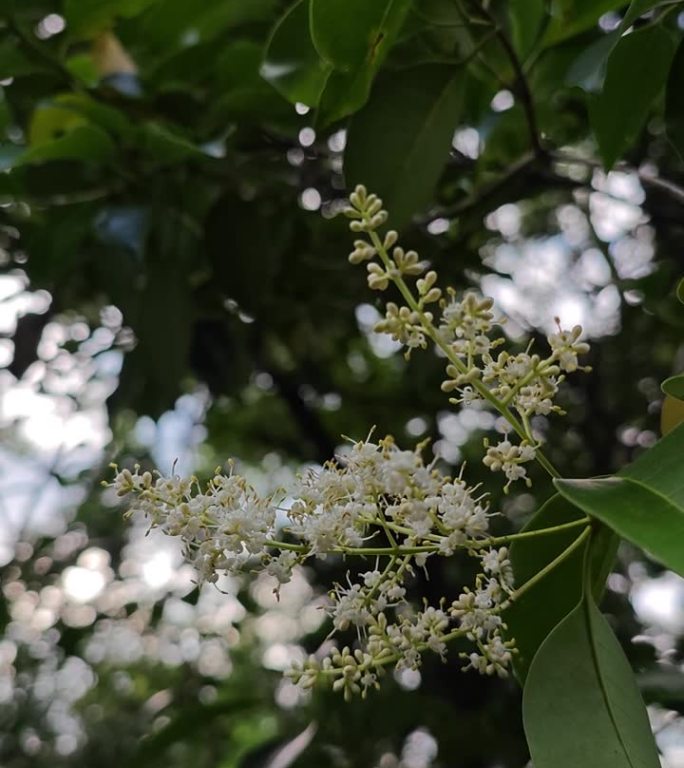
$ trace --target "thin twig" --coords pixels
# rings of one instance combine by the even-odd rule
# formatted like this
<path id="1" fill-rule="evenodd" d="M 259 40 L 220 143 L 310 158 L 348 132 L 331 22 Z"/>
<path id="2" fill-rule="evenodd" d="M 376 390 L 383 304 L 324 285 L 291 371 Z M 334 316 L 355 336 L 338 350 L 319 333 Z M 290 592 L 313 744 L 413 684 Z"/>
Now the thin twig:
<path id="1" fill-rule="evenodd" d="M 427 221 L 442 217 L 457 217 L 476 207 L 504 187 L 511 181 L 526 170 L 536 162 L 537 156 L 532 152 L 528 152 L 508 167 L 506 171 L 490 182 L 481 186 L 470 195 L 452 205 L 440 208 L 430 214 Z"/>
<path id="2" fill-rule="evenodd" d="M 641 182 L 646 186 L 650 186 L 666 193 L 673 199 L 684 205 L 684 188 L 671 181 L 636 168 L 624 162 L 620 162 L 614 166 L 614 170 L 619 171 L 635 173 Z M 556 162 L 581 165 L 594 169 L 603 169 L 602 163 L 598 160 L 590 158 L 575 156 L 562 151 L 552 152 L 552 159 Z"/>
<path id="3" fill-rule="evenodd" d="M 482 4 L 479 9 L 495 29 L 495 34 L 510 61 L 514 71 L 516 79 L 512 88 L 521 101 L 526 116 L 531 145 L 535 155 L 539 158 L 545 158 L 547 153 L 541 142 L 533 96 L 521 62 L 512 44 L 504 30 L 500 28 L 499 24 L 490 11 Z"/>

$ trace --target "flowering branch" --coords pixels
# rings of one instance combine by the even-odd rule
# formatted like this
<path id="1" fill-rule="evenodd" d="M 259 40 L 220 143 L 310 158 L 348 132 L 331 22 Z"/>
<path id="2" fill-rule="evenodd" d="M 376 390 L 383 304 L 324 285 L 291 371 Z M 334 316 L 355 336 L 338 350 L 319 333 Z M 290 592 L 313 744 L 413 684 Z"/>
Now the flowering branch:
<path id="1" fill-rule="evenodd" d="M 227 475 L 218 470 L 204 487 L 195 479 L 119 469 L 111 485 L 120 496 L 134 496 L 128 514 L 140 513 L 166 534 L 180 538 L 186 559 L 194 565 L 200 580 L 215 583 L 222 573 L 243 573 L 258 568 L 275 579 L 275 591 L 290 580 L 294 569 L 308 560 L 332 557 L 375 559 L 374 568 L 347 573 L 346 584 L 332 584 L 326 607 L 334 632 L 356 631 L 355 647 L 333 648 L 322 658 L 312 657 L 288 674 L 304 689 L 325 681 L 348 698 L 376 686 L 386 667 L 417 669 L 426 650 L 445 658 L 448 643 L 457 638 L 469 639 L 473 647 L 464 668 L 505 677 L 515 648 L 514 640 L 504 638 L 503 611 L 586 541 L 591 532 L 587 517 L 545 529 L 492 537 L 489 531 L 490 510 L 487 494 L 467 485 L 462 472 L 451 478 L 423 460 L 421 444 L 414 451 L 400 450 L 390 436 L 380 440 L 355 442 L 340 458 L 299 476 L 289 494 L 262 496 L 230 465 Z M 396 247 L 397 232 L 377 233 L 388 217 L 379 199 L 359 186 L 350 197 L 351 230 L 367 234 L 368 240 L 356 240 L 351 262 L 368 261 L 368 285 L 375 290 L 396 286 L 406 305 L 387 302 L 385 317 L 375 329 L 390 334 L 410 351 L 433 344 L 446 357 L 446 377 L 441 387 L 455 404 L 488 403 L 505 418 L 520 441 L 514 444 L 508 437 L 491 446 L 485 441 L 484 465 L 507 476 L 505 491 L 518 478 L 530 482 L 523 465 L 535 458 L 553 477 L 559 474 L 544 455 L 530 427 L 531 416 L 561 411 L 552 401 L 565 374 L 579 369 L 578 356 L 588 350 L 579 327 L 550 335 L 550 355 L 494 353 L 506 340 L 494 334 L 493 301 L 470 292 L 458 300 L 454 290 L 437 288 L 437 274 L 419 260 L 417 253 Z M 477 576 L 455 599 L 442 597 L 437 604 L 417 609 L 408 596 L 418 570 L 425 568 L 429 558 L 453 556 L 457 552 L 477 562 Z M 515 587 L 507 545 L 518 540 L 576 529 L 581 532 L 568 548 L 525 584 Z"/>

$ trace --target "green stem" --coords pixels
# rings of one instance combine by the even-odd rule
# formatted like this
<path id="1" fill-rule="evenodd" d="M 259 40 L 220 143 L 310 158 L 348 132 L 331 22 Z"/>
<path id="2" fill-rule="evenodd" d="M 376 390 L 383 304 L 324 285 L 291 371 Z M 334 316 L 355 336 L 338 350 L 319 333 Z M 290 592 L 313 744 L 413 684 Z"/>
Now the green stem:
<path id="1" fill-rule="evenodd" d="M 438 550 L 438 545 L 422 545 L 413 547 L 336 547 L 326 554 L 356 555 L 363 556 L 393 556 L 397 557 L 410 555 L 433 553 Z M 311 553 L 311 548 L 303 544 L 298 544 L 276 540 L 267 540 L 266 545 L 274 548 L 306 554 Z"/>
<path id="2" fill-rule="evenodd" d="M 544 373 L 555 361 L 556 353 L 554 352 L 551 357 L 544 361 L 540 361 L 540 363 L 527 373 L 523 378 L 519 379 L 508 394 L 501 402 L 505 405 L 509 405 L 521 389 L 532 381 L 538 376 Z"/>
<path id="3" fill-rule="evenodd" d="M 377 659 L 359 666 L 359 670 L 364 671 L 371 669 L 376 669 L 396 662 L 401 658 L 401 654 L 397 653 L 391 653 L 378 660 Z M 457 638 L 467 636 L 467 631 L 460 629 L 456 629 L 439 638 L 442 642 L 448 643 Z M 336 667 L 317 671 L 319 676 L 328 677 L 338 677 L 342 675 L 345 670 Z M 430 646 L 425 642 L 417 645 L 416 650 L 420 653 L 430 649 Z M 389 637 L 384 635 L 389 642 Z"/>
<path id="4" fill-rule="evenodd" d="M 589 518 L 585 517 L 574 521 L 541 529 L 476 540 L 468 540 L 459 545 L 458 549 L 480 549 L 487 546 L 496 546 L 521 540 L 550 535 L 588 525 Z M 446 538 L 430 534 L 430 539 L 434 539 L 439 543 L 407 547 L 399 545 L 392 547 L 337 547 L 331 550 L 330 554 L 390 557 L 394 558 L 419 554 L 437 553 L 440 549 L 439 544 Z M 306 554 L 312 552 L 306 544 L 299 544 L 277 540 L 267 540 L 267 545 L 274 548 Z M 410 529 L 392 524 L 393 531 L 401 533 L 411 533 Z"/>
<path id="5" fill-rule="evenodd" d="M 484 540 L 485 545 L 495 546 L 521 540 L 533 538 L 557 533 L 588 525 L 589 521 L 589 517 L 585 517 L 568 523 L 560 524 L 556 526 L 528 531 L 523 531 L 518 533 L 491 538 Z"/>
<path id="6" fill-rule="evenodd" d="M 382 573 L 380 578 L 376 584 L 367 594 L 364 602 L 367 606 L 378 591 L 379 587 L 394 566 L 397 560 L 397 556 L 391 555 Z"/>
<path id="7" fill-rule="evenodd" d="M 396 540 L 393 535 L 391 529 L 389 525 L 389 521 L 385 517 L 383 509 L 378 505 L 379 514 L 375 522 L 382 528 L 392 548 L 396 550 L 398 546 Z"/>
<path id="8" fill-rule="evenodd" d="M 498 606 L 497 613 L 505 611 L 513 601 L 518 599 L 581 546 L 590 537 L 591 529 L 588 525 L 579 536 L 561 553 L 514 592 L 509 599 Z M 362 665 L 360 669 L 364 670 L 388 665 L 395 662 L 400 658 L 400 654 L 393 653 L 371 663 Z M 468 632 L 460 628 L 456 628 L 439 639 L 443 642 L 448 643 L 455 639 L 465 636 Z M 587 523 L 585 519 L 568 524 L 564 524 L 545 530 L 547 532 L 565 530 L 572 526 Z M 339 676 L 343 674 L 343 669 L 332 668 L 327 670 L 322 670 L 318 673 L 323 676 Z M 422 652 L 429 649 L 428 643 L 422 643 L 417 646 L 417 651 Z"/>
<path id="9" fill-rule="evenodd" d="M 562 552 L 537 573 L 512 593 L 509 600 L 502 604 L 502 610 L 512 602 L 518 599 L 559 565 L 578 549 L 588 538 L 591 532 L 591 528 L 587 526 L 577 539 L 576 539 Z"/>

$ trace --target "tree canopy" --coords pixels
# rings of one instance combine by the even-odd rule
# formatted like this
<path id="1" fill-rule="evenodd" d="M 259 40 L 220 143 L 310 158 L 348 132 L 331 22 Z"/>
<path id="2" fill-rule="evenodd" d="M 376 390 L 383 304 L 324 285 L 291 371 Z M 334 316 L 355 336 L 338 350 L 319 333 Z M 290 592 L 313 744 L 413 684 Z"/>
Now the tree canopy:
<path id="1" fill-rule="evenodd" d="M 618 703 L 639 696 L 621 646 L 656 724 L 684 708 L 681 619 L 654 619 L 638 596 L 669 581 L 683 571 L 681 487 L 684 229 L 684 3 L 605 0 L 344 0 L 203 0 L 0 0 L 0 380 L 5 533 L 0 653 L 0 761 L 10 768 L 79 765 L 254 766 L 281 765 L 524 766 L 529 758 L 522 713 L 537 768 L 554 764 L 561 742 L 594 723 L 633 758 L 600 757 L 602 766 L 653 766 L 651 747 L 628 742 L 646 725 L 642 710 Z M 346 563 L 332 559 L 311 563 L 279 604 L 262 582 L 237 578 L 228 599 L 209 584 L 199 588 L 160 539 L 123 523 L 110 488 L 109 461 L 170 471 L 173 461 L 204 478 L 230 456 L 264 490 L 284 483 L 299 466 L 324 464 L 348 436 L 362 441 L 371 427 L 407 446 L 429 437 L 447 472 L 466 462 L 472 483 L 491 483 L 481 459 L 483 438 L 502 428 L 493 412 L 453 408 L 441 390 L 444 358 L 418 349 L 406 360 L 397 343 L 373 330 L 385 307 L 347 257 L 353 239 L 342 211 L 357 183 L 382 197 L 393 230 L 459 292 L 476 287 L 509 317 L 503 330 L 519 352 L 563 326 L 584 325 L 591 373 L 564 382 L 559 395 L 565 418 L 533 417 L 562 480 L 530 467 L 532 487 L 514 495 L 494 487 L 491 503 L 507 512 L 490 523 L 499 537 L 592 517 L 591 576 L 583 581 L 580 549 L 509 609 L 520 650 L 517 681 L 463 675 L 455 653 L 447 665 L 428 659 L 418 674 L 390 677 L 380 692 L 349 704 L 328 691 L 303 698 L 280 679 L 285 660 L 321 647 L 330 629 L 317 618 L 326 584 L 345 578 Z M 576 540 L 576 528 L 520 542 L 512 551 L 513 568 L 525 583 Z M 453 557 L 416 576 L 420 594 L 433 601 L 469 576 L 468 563 Z M 577 689 L 559 700 L 553 725 L 544 720 L 550 698 L 577 676 Z M 604 692 L 595 718 L 587 704 L 597 686 Z M 587 759 L 580 747 L 565 758 L 575 765 Z"/>

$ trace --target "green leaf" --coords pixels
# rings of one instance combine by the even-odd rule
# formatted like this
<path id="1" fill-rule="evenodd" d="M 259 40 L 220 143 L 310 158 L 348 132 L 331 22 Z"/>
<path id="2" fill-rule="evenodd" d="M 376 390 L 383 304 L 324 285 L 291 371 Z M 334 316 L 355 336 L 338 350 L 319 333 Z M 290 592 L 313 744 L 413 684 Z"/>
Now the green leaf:
<path id="1" fill-rule="evenodd" d="M 342 0 L 310 0 L 310 28 L 313 44 L 321 57 L 339 70 L 349 71 L 370 65 L 386 51 L 394 40 L 411 4 L 410 0 Z"/>
<path id="2" fill-rule="evenodd" d="M 300 119 L 287 100 L 264 80 L 259 73 L 263 50 L 257 43 L 245 40 L 240 40 L 230 45 L 222 47 L 220 57 L 210 60 L 210 67 L 216 79 L 218 98 L 211 106 L 207 116 L 210 124 L 232 122 L 239 120 L 243 122 L 267 120 L 272 123 L 292 125 L 291 130 L 296 130 Z"/>
<path id="3" fill-rule="evenodd" d="M 357 111 L 367 102 L 373 79 L 374 73 L 371 69 L 363 67 L 352 73 L 334 71 L 330 74 L 320 98 L 316 116 L 316 128 L 323 128 Z"/>
<path id="4" fill-rule="evenodd" d="M 99 33 L 109 28 L 117 16 L 132 17 L 141 13 L 160 0 L 65 0 L 64 12 L 68 33 L 72 38 L 78 38 Z"/>
<path id="5" fill-rule="evenodd" d="M 237 712 L 244 718 L 247 713 L 252 713 L 260 703 L 258 697 L 248 692 L 242 698 L 219 700 L 210 704 L 196 704 L 182 708 L 177 716 L 166 725 L 141 741 L 129 764 L 129 768 L 148 768 L 151 764 L 156 764 L 171 745 L 187 741 L 198 734 L 202 735 L 218 720 L 225 718 L 227 722 L 227 733 L 231 732 L 233 723 L 238 720 L 234 716 Z M 228 720 L 227 716 L 233 716 L 233 721 Z"/>
<path id="6" fill-rule="evenodd" d="M 389 75 L 377 84 L 368 103 L 353 119 L 350 125 L 344 167 L 347 186 L 362 183 L 382 197 L 390 213 L 392 227 L 399 228 L 408 222 L 413 215 L 428 204 L 448 157 L 452 137 L 461 113 L 463 97 L 462 72 L 449 66 L 429 64 Z"/>
<path id="7" fill-rule="evenodd" d="M 92 57 L 88 54 L 78 54 L 68 58 L 64 64 L 65 68 L 69 71 L 74 78 L 85 85 L 86 87 L 93 88 L 97 86 L 100 80 L 100 75 Z"/>
<path id="8" fill-rule="evenodd" d="M 661 432 L 664 437 L 671 432 L 678 426 L 684 422 L 684 400 L 670 395 L 666 395 L 663 402 L 661 412 Z"/>
<path id="9" fill-rule="evenodd" d="M 552 630 L 581 600 L 584 547 L 580 547 L 515 601 L 507 611 L 504 618 L 510 637 L 515 639 L 518 652 L 513 658 L 515 675 L 520 682 L 524 681 L 536 652 Z M 516 588 L 520 586 L 537 574 L 572 544 L 581 533 L 582 528 L 578 527 L 542 536 L 516 540 L 510 549 Z M 596 599 L 600 597 L 617 548 L 617 538 L 606 528 L 592 535 L 591 547 L 593 588 Z M 558 526 L 575 521 L 584 516 L 578 509 L 557 494 L 546 502 L 522 530 L 526 532 Z"/>
<path id="10" fill-rule="evenodd" d="M 148 155 L 156 161 L 165 165 L 171 165 L 193 159 L 207 159 L 208 155 L 186 138 L 158 123 L 151 122 L 144 125 L 142 131 L 142 143 Z"/>
<path id="11" fill-rule="evenodd" d="M 50 142 L 63 136 L 76 127 L 82 125 L 87 125 L 88 121 L 86 117 L 65 106 L 51 102 L 37 105 L 31 116 L 28 131 L 28 143 L 32 146 Z"/>
<path id="12" fill-rule="evenodd" d="M 83 94 L 59 94 L 50 101 L 37 106 L 31 116 L 28 132 L 29 148 L 17 158 L 15 165 L 39 163 L 56 160 L 81 160 L 89 162 L 106 162 L 116 153 L 116 146 L 110 134 L 125 136 L 130 130 L 126 117 L 116 108 L 100 103 Z"/>
<path id="13" fill-rule="evenodd" d="M 27 248 L 33 262 L 32 269 L 32 280 L 34 285 L 53 290 L 60 281 L 67 281 L 78 279 L 77 275 L 82 274 L 83 262 L 87 259 L 88 249 L 83 247 L 84 242 L 90 233 L 93 214 L 93 203 L 81 203 L 59 208 L 49 208 L 40 212 L 40 225 L 26 233 Z"/>
<path id="14" fill-rule="evenodd" d="M 38 58 L 31 57 L 22 47 L 14 37 L 6 36 L 0 43 L 0 70 L 3 78 L 10 77 L 16 78 L 28 75 L 32 75 L 38 72 L 49 70 L 49 65 L 42 62 Z"/>
<path id="15" fill-rule="evenodd" d="M 626 30 L 636 20 L 654 7 L 662 2 L 662 0 L 632 0 L 628 9 L 624 16 L 620 25 L 620 30 Z"/>
<path id="16" fill-rule="evenodd" d="M 660 768 L 660 762 L 646 711 L 629 664 L 610 626 L 596 606 L 592 597 L 588 595 L 556 628 L 542 645 L 531 666 L 523 694 L 523 721 L 533 763 L 536 768 Z"/>
<path id="17" fill-rule="evenodd" d="M 18 160 L 25 151 L 23 147 L 10 144 L 0 145 L 0 172 L 8 170 L 14 167 Z"/>
<path id="18" fill-rule="evenodd" d="M 684 400 L 684 373 L 671 377 L 662 382 L 661 389 L 664 393 L 680 400 Z"/>
<path id="19" fill-rule="evenodd" d="M 684 304 L 684 279 L 682 279 L 678 284 L 676 291 L 676 295 L 679 301 Z"/>
<path id="20" fill-rule="evenodd" d="M 565 79 L 567 85 L 580 87 L 587 93 L 599 92 L 604 85 L 606 65 L 608 57 L 619 38 L 619 31 L 617 30 L 599 38 L 590 45 L 583 48 L 579 56 L 574 60 L 567 73 Z"/>
<path id="21" fill-rule="evenodd" d="M 86 122 L 95 124 L 112 135 L 126 139 L 132 136 L 134 130 L 127 115 L 119 109 L 92 98 L 86 94 L 58 94 L 46 108 L 58 110 L 52 117 L 54 129 L 59 133 L 60 127 L 59 122 L 61 117 L 67 124 L 71 118 L 72 124 L 82 124 Z M 49 131 L 49 126 L 44 124 L 44 129 Z M 35 126 L 32 134 L 35 140 Z"/>
<path id="22" fill-rule="evenodd" d="M 544 37 L 544 43 L 548 46 L 577 35 L 597 25 L 598 21 L 602 15 L 609 11 L 616 10 L 625 5 L 624 0 L 557 0 L 552 6 L 552 19 Z"/>
<path id="23" fill-rule="evenodd" d="M 519 56 L 524 58 L 530 51 L 539 38 L 542 23 L 546 17 L 546 4 L 544 0 L 511 0 L 508 4 L 508 12 L 514 46 Z"/>
<path id="24" fill-rule="evenodd" d="M 622 37 L 615 46 L 608 59 L 605 81 L 602 92 L 589 101 L 590 122 L 595 133 L 600 153 L 606 168 L 611 168 L 615 162 L 635 140 L 646 122 L 652 105 L 662 89 L 675 51 L 674 39 L 668 30 L 659 25 L 652 25 Z"/>
<path id="25" fill-rule="evenodd" d="M 255 749 L 247 753 L 237 764 L 238 768 L 280 768 L 288 768 L 298 760 L 309 746 L 318 729 L 317 723 L 310 723 L 304 730 L 295 735 L 290 734 L 258 745 Z"/>
<path id="26" fill-rule="evenodd" d="M 328 48 L 335 49 L 340 38 L 335 31 L 345 27 L 358 50 L 356 57 L 350 57 L 343 61 L 343 56 L 333 62 L 336 67 L 327 80 L 319 102 L 316 118 L 316 125 L 323 128 L 357 111 L 367 102 L 374 77 L 394 42 L 410 7 L 410 0 L 386 0 L 379 4 L 355 1 L 364 12 L 352 16 L 348 9 L 348 3 L 328 0 L 312 0 L 311 11 L 311 24 L 313 40 L 319 52 L 325 58 L 332 55 Z M 337 7 L 330 11 L 330 5 Z"/>
<path id="27" fill-rule="evenodd" d="M 677 49 L 670 70 L 666 87 L 665 108 L 665 127 L 668 138 L 681 158 L 684 158 L 684 90 L 682 86 L 684 75 L 684 41 L 681 41 Z"/>
<path id="28" fill-rule="evenodd" d="M 684 424 L 681 424 L 615 477 L 602 479 L 576 480 L 554 480 L 554 484 L 561 494 L 580 509 L 607 525 L 622 537 L 647 551 L 650 556 L 684 576 L 684 470 Z"/>
<path id="29" fill-rule="evenodd" d="M 312 42 L 309 30 L 308 4 L 306 0 L 298 0 L 277 23 L 268 41 L 264 58 L 260 70 L 261 76 L 292 103 L 300 102 L 312 107 L 317 105 L 321 93 L 331 70 L 330 65 L 321 60 Z"/>
<path id="30" fill-rule="evenodd" d="M 40 143 L 28 149 L 15 160 L 15 166 L 53 161 L 74 160 L 92 163 L 103 163 L 109 161 L 115 153 L 115 146 L 109 135 L 101 129 L 92 125 L 78 125 L 64 135 L 58 138 Z"/>
<path id="31" fill-rule="evenodd" d="M 226 43 L 236 40 L 238 36 L 226 33 L 231 30 L 243 25 L 254 25 L 259 29 L 263 23 L 269 24 L 273 18 L 276 3 L 272 0 L 205 0 L 201 3 L 191 3 L 186 0 L 165 0 L 158 2 L 136 21 L 135 32 L 138 44 L 144 44 L 145 48 L 154 50 L 165 58 L 187 46 L 187 34 L 191 31 L 192 39 L 198 42 L 206 42 L 220 37 Z"/>

